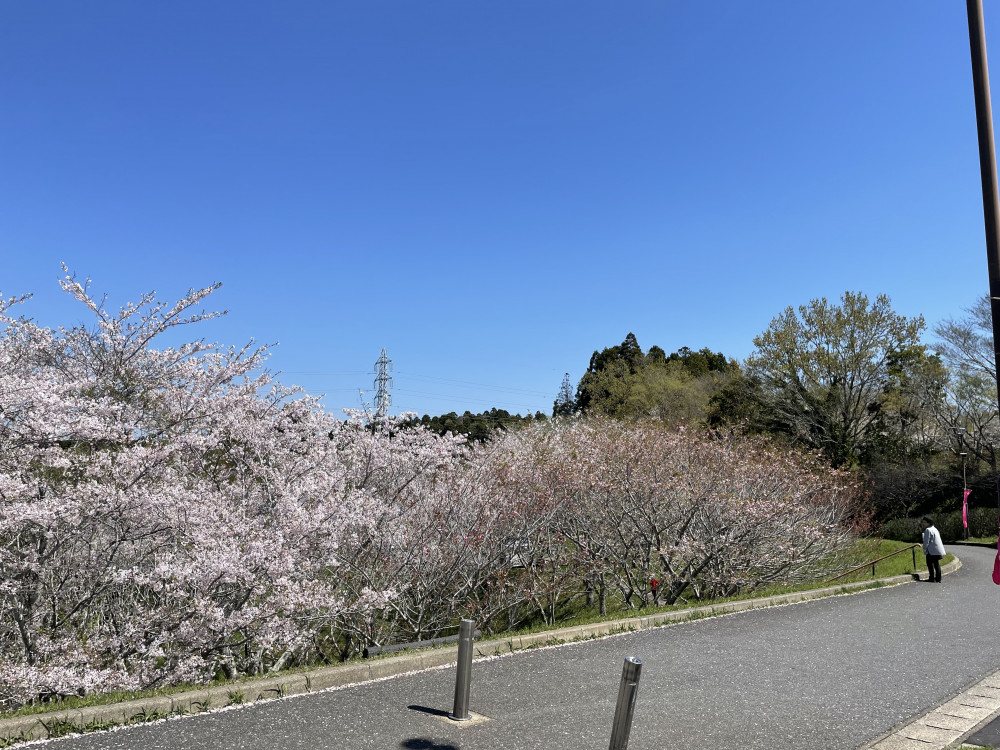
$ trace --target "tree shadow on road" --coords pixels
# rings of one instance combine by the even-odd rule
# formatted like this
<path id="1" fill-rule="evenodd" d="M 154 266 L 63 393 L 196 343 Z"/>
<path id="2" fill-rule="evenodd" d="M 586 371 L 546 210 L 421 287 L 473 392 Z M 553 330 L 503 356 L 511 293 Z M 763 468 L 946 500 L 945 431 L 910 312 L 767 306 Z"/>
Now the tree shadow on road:
<path id="1" fill-rule="evenodd" d="M 430 739 L 420 738 L 412 738 L 414 739 L 405 740 L 401 743 L 400 747 L 410 750 L 461 750 L 458 746 L 451 744 L 439 744 Z"/>

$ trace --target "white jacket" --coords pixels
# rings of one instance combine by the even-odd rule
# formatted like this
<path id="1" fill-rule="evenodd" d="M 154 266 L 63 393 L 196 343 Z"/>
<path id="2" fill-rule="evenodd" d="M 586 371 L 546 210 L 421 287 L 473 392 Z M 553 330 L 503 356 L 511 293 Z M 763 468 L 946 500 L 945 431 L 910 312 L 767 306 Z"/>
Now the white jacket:
<path id="1" fill-rule="evenodd" d="M 946 553 L 940 534 L 936 527 L 931 526 L 923 531 L 922 541 L 923 551 L 925 555 L 937 555 L 944 556 Z"/>

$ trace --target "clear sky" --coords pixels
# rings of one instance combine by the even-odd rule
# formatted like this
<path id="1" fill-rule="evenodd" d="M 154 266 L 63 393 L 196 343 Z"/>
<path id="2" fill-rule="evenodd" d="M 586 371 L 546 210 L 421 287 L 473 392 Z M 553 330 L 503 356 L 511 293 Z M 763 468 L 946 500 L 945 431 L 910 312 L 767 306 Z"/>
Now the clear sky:
<path id="1" fill-rule="evenodd" d="M 46 324 L 79 323 L 87 311 L 58 291 L 61 260 L 117 306 L 151 289 L 173 300 L 192 287 L 224 282 L 211 305 L 231 312 L 189 333 L 227 343 L 278 342 L 269 364 L 338 411 L 372 397 L 373 364 L 384 346 L 395 364 L 392 412 L 550 411 L 564 372 L 577 382 L 595 349 L 617 344 L 632 330 L 643 348 L 706 347 L 743 360 L 753 340 L 784 307 L 853 290 L 890 295 L 897 311 L 936 322 L 961 312 L 988 288 L 965 4 L 922 0 L 592 2 L 587 0 L 324 0 L 320 2 L 36 0 L 0 6 L 0 291 L 36 293 L 25 312 Z M 990 59 L 1000 62 L 1000 1 L 986 0 Z"/>

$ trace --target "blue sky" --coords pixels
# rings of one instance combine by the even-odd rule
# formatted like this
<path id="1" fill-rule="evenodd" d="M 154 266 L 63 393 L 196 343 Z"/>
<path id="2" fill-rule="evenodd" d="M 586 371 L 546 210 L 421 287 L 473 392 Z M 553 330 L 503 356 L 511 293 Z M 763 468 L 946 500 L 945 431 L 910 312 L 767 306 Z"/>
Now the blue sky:
<path id="1" fill-rule="evenodd" d="M 224 282 L 212 305 L 230 313 L 189 332 L 227 343 L 278 342 L 269 365 L 316 394 L 335 412 L 372 397 L 373 364 L 384 346 L 394 362 L 393 412 L 549 411 L 565 371 L 578 381 L 593 350 L 618 343 L 632 330 L 642 346 L 710 348 L 742 360 L 754 339 L 783 308 L 849 290 L 889 294 L 897 311 L 935 322 L 961 313 L 987 286 L 973 96 L 964 4 L 889 0 L 660 2 L 367 0 L 351 2 L 35 2 L 3 4 L 0 19 L 0 291 L 36 294 L 24 312 L 47 324 L 80 322 L 86 311 L 58 291 L 61 260 L 117 306 L 151 289 L 173 300 L 192 287 Z M 985 3 L 990 58 L 1000 61 L 1000 3 Z"/>

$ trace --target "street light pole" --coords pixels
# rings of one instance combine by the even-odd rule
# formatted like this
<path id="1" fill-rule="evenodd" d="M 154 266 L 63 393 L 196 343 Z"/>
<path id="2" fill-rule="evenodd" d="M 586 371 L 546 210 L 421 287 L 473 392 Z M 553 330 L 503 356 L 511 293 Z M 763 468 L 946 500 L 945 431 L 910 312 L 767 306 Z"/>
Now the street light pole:
<path id="1" fill-rule="evenodd" d="M 969 539 L 969 534 L 967 522 L 967 496 L 968 494 L 966 478 L 966 465 L 967 453 L 964 451 L 960 453 L 962 460 L 963 488 L 963 513 L 966 517 L 966 522 L 963 526 L 964 530 L 964 538 Z"/>
<path id="2" fill-rule="evenodd" d="M 1000 198 L 998 194 L 995 145 L 992 117 L 982 0 L 967 0 L 967 10 L 977 123 L 989 279 L 989 289 L 993 328 L 995 370 L 998 384 L 1000 384 L 1000 301 Z M 998 506 L 1000 506 L 1000 484 L 998 484 Z M 998 408 L 1000 408 L 1000 390 L 998 390 Z"/>
<path id="3" fill-rule="evenodd" d="M 967 430 L 963 427 L 952 427 L 953 431 L 958 439 L 959 454 L 962 461 L 963 491 L 962 499 L 963 521 L 963 534 L 965 539 L 968 539 L 967 512 L 967 491 L 966 468 L 967 453 L 964 449 L 964 435 Z"/>

